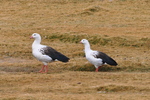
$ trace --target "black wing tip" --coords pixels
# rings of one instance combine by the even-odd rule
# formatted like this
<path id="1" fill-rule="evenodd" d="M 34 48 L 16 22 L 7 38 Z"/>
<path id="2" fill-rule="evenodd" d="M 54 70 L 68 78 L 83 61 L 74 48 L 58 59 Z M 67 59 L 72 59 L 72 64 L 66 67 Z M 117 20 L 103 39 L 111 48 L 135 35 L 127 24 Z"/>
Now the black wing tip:
<path id="1" fill-rule="evenodd" d="M 114 62 L 111 64 L 109 65 L 115 66 L 119 65 L 116 63 L 118 62 Z"/>
<path id="2" fill-rule="evenodd" d="M 56 58 L 60 61 L 63 62 L 69 62 L 70 58 L 67 57 L 63 55 L 64 56 L 61 56 L 60 58 Z"/>
<path id="3" fill-rule="evenodd" d="M 115 64 L 112 66 L 117 66 L 119 64 Z"/>
<path id="4" fill-rule="evenodd" d="M 68 59 L 65 59 L 61 62 L 69 62 L 70 58 L 66 58 Z"/>

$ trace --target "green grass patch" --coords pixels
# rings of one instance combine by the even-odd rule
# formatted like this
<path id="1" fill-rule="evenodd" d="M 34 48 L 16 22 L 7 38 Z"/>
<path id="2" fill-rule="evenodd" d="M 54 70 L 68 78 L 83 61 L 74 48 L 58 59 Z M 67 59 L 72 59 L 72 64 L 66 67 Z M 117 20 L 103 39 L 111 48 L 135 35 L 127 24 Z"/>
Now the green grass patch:
<path id="1" fill-rule="evenodd" d="M 51 40 L 49 41 L 59 40 L 63 42 L 78 43 L 83 39 L 84 39 L 84 38 L 89 40 L 90 44 L 99 45 L 104 45 L 102 46 L 106 45 L 113 46 L 128 47 L 149 47 L 148 42 L 149 44 L 150 40 L 149 38 L 142 38 L 138 40 L 139 39 L 129 39 L 126 37 L 112 37 L 97 35 L 88 36 L 87 34 L 87 36 L 83 34 L 84 35 L 80 34 L 64 33 L 63 34 L 57 33 L 53 33 L 51 34 L 47 36 L 46 35 L 46 39 Z"/>

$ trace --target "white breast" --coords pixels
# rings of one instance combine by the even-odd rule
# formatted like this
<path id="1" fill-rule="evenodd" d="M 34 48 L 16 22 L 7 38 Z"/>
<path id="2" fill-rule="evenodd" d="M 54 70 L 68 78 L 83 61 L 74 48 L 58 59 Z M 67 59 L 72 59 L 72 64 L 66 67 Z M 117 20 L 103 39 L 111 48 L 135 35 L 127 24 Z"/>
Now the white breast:
<path id="1" fill-rule="evenodd" d="M 98 67 L 102 65 L 103 63 L 102 64 L 102 59 L 98 58 L 95 58 L 93 55 L 94 52 L 92 51 L 88 52 L 86 52 L 86 59 L 91 63 L 94 65 L 96 66 L 94 67 Z"/>
<path id="2" fill-rule="evenodd" d="M 45 62 L 51 62 L 52 60 L 52 58 L 47 55 L 44 55 L 40 52 L 43 47 L 46 47 L 42 45 L 38 45 L 40 46 L 33 47 L 32 52 L 33 56 L 40 61 Z"/>

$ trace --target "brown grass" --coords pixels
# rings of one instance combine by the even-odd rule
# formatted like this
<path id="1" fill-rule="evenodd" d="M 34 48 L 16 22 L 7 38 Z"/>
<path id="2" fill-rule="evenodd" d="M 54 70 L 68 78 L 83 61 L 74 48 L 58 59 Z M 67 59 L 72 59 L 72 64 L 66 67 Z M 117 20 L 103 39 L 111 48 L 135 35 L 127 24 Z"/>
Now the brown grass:
<path id="1" fill-rule="evenodd" d="M 150 0 L 114 0 L 110 2 L 107 0 L 1 0 L 0 3 L 1 8 L 0 10 L 1 14 L 0 27 L 0 76 L 0 100 L 73 100 L 144 100 L 149 100 L 150 90 L 150 51 L 150 17 L 149 12 Z M 31 50 L 31 45 L 33 40 L 29 39 L 30 35 L 35 32 L 40 33 L 42 37 L 42 43 L 50 46 L 68 56 L 71 60 L 67 63 L 56 62 L 49 64 L 49 74 L 41 74 L 37 72 L 43 64 L 32 57 Z M 83 51 L 83 45 L 78 42 L 85 37 L 90 41 L 92 49 L 101 51 L 106 53 L 116 60 L 119 65 L 115 67 L 109 66 L 103 66 L 98 74 L 94 72 L 95 68 L 85 59 Z"/>

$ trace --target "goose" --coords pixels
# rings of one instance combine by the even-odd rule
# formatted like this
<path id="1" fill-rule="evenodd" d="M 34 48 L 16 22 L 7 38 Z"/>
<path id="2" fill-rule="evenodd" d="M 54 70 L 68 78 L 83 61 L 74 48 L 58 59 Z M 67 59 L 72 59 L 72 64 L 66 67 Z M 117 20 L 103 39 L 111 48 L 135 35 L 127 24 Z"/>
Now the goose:
<path id="1" fill-rule="evenodd" d="M 93 50 L 90 48 L 90 44 L 88 40 L 87 39 L 83 39 L 79 42 L 83 44 L 84 44 L 84 50 L 86 58 L 90 63 L 94 65 L 96 69 L 95 72 L 99 72 L 97 71 L 103 66 L 101 65 L 107 64 L 115 66 L 119 65 L 117 63 L 117 62 L 106 54 L 102 52 Z"/>
<path id="2" fill-rule="evenodd" d="M 43 66 L 39 72 L 42 73 L 47 73 L 48 71 L 48 63 L 56 61 L 67 62 L 69 61 L 69 58 L 57 51 L 51 47 L 44 45 L 40 44 L 41 42 L 41 38 L 40 34 L 37 33 L 33 33 L 30 38 L 34 39 L 34 42 L 32 44 L 32 53 L 35 58 L 40 61 L 43 62 L 44 65 Z"/>

